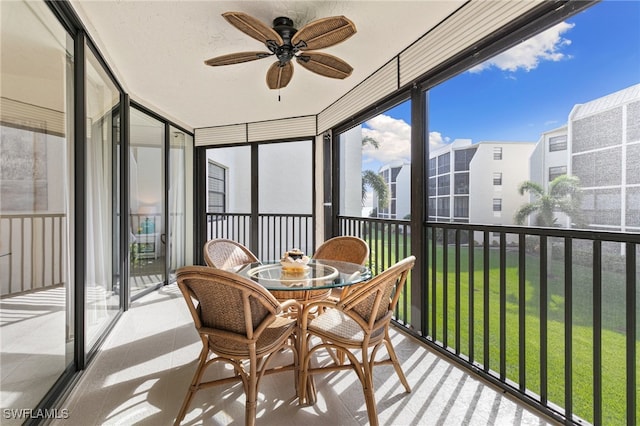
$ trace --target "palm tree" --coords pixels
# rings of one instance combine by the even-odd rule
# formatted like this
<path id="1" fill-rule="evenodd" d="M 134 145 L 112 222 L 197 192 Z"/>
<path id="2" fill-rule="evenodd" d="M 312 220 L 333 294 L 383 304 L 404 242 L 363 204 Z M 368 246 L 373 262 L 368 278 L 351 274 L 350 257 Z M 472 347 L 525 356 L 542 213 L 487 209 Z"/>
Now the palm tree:
<path id="1" fill-rule="evenodd" d="M 385 207 L 389 205 L 388 188 L 386 181 L 380 175 L 371 170 L 364 170 L 362 173 L 362 200 L 363 206 L 366 199 L 366 193 L 367 188 L 371 188 L 378 198 L 378 206 Z"/>
<path id="2" fill-rule="evenodd" d="M 549 185 L 548 192 L 538 183 L 530 181 L 523 182 L 519 187 L 519 194 L 523 196 L 525 192 L 529 192 L 536 197 L 534 201 L 522 205 L 515 213 L 514 220 L 518 225 L 522 225 L 529 216 L 536 213 L 535 222 L 536 226 L 548 227 L 557 226 L 557 219 L 554 212 L 562 212 L 571 217 L 576 224 L 581 221 L 580 215 L 581 195 L 580 182 L 577 176 L 562 175 L 555 178 Z"/>
<path id="3" fill-rule="evenodd" d="M 389 203 L 389 192 L 387 184 L 382 176 L 371 170 L 364 170 L 362 173 L 362 205 L 366 201 L 367 188 L 371 188 L 378 198 L 378 206 L 383 207 L 387 207 Z M 362 147 L 368 144 L 377 149 L 379 148 L 379 142 L 375 139 L 369 136 L 365 136 L 362 140 Z"/>

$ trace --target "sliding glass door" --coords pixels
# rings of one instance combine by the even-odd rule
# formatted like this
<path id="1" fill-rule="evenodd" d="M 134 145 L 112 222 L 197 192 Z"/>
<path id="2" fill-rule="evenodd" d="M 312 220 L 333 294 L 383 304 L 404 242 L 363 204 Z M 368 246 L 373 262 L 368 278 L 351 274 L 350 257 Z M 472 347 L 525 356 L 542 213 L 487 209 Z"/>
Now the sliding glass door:
<path id="1" fill-rule="evenodd" d="M 74 228 L 72 178 L 73 132 L 74 60 L 73 40 L 43 2 L 1 1 L 0 6 L 0 288 L 0 313 L 1 407 L 3 411 L 2 425 L 20 425 L 26 420 L 18 415 L 11 416 L 9 410 L 33 408 L 39 403 L 74 360 L 74 289 L 72 273 L 75 261 L 71 237 Z"/>
<path id="2" fill-rule="evenodd" d="M 86 50 L 86 136 L 85 153 L 86 163 L 85 200 L 86 212 L 85 305 L 86 349 L 90 349 L 102 335 L 120 309 L 119 235 L 120 231 L 119 221 L 114 213 L 119 210 L 118 171 L 119 157 L 117 147 L 117 137 L 119 133 L 119 91 L 101 66 L 98 60 L 87 45 Z"/>
<path id="3" fill-rule="evenodd" d="M 192 177 L 192 168 L 193 136 L 171 126 L 170 130 L 169 151 L 168 208 L 169 223 L 166 241 L 168 245 L 170 282 L 175 280 L 175 273 L 176 269 L 187 264 L 187 259 L 192 259 L 192 245 L 193 223 L 192 219 L 193 211 L 191 207 L 192 203 L 186 201 L 192 199 L 192 195 L 187 192 L 187 183 Z"/>

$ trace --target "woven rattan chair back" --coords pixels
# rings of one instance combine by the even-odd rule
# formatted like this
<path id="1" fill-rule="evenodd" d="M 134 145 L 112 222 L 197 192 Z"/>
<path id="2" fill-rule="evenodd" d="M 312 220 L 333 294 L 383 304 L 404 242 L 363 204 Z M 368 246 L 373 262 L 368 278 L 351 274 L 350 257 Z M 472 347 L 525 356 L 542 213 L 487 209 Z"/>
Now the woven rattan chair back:
<path id="1" fill-rule="evenodd" d="M 237 334 L 236 339 L 244 338 L 247 342 L 252 339 L 256 328 L 263 322 L 279 313 L 280 304 L 267 290 L 253 282 L 231 272 L 204 267 L 194 267 L 181 268 L 178 275 L 178 284 L 181 291 L 189 296 L 186 300 L 197 329 L 208 328 L 228 331 Z"/>
<path id="2" fill-rule="evenodd" d="M 318 248 L 313 255 L 314 259 L 349 262 L 355 264 L 364 265 L 367 261 L 370 253 L 368 244 L 362 239 L 352 236 L 337 236 L 323 242 Z M 357 287 L 350 288 L 335 288 L 331 290 L 330 297 L 335 300 L 345 297 L 350 292 Z"/>
<path id="3" fill-rule="evenodd" d="M 352 236 L 338 236 L 325 241 L 316 250 L 312 257 L 315 259 L 319 259 L 341 261 L 364 265 L 369 257 L 369 247 L 365 240 Z"/>
<path id="4" fill-rule="evenodd" d="M 204 246 L 204 258 L 205 262 L 208 266 L 220 269 L 231 270 L 237 266 L 250 263 L 259 262 L 258 258 L 245 246 L 235 241 L 227 239 L 213 239 L 206 242 Z"/>
<path id="5" fill-rule="evenodd" d="M 251 425 L 255 424 L 257 391 L 260 378 L 268 371 L 270 356 L 285 348 L 290 348 L 295 352 L 295 342 L 296 320 L 281 317 L 283 306 L 265 289 L 256 283 L 232 272 L 204 266 L 190 266 L 181 268 L 177 272 L 177 281 L 202 342 L 203 348 L 192 382 L 176 420 L 176 424 L 180 423 L 185 416 L 191 400 L 196 391 L 206 387 L 228 383 L 233 380 L 242 381 L 246 395 L 246 407 L 245 424 Z M 232 377 L 220 378 L 203 382 L 204 373 L 207 367 L 217 361 L 224 362 L 232 365 L 235 373 Z M 297 355 L 294 353 L 292 363 L 277 371 L 297 370 Z"/>
<path id="6" fill-rule="evenodd" d="M 390 320 L 400 296 L 409 272 L 413 268 L 415 261 L 415 257 L 411 256 L 400 261 L 366 283 L 362 285 L 339 303 L 340 308 L 346 313 L 352 311 L 358 315 L 366 325 L 363 330 L 367 333 L 370 333 L 379 328 L 378 322 L 382 320 L 388 323 Z"/>

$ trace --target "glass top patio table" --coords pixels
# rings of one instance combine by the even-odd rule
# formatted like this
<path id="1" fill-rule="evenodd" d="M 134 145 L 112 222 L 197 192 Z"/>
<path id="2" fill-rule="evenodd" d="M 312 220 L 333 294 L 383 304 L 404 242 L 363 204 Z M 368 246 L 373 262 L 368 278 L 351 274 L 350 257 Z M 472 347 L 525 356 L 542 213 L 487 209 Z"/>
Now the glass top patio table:
<path id="1" fill-rule="evenodd" d="M 235 272 L 258 283 L 268 290 L 273 291 L 299 291 L 329 289 L 348 286 L 368 280 L 371 276 L 371 271 L 366 266 L 340 261 L 312 259 L 302 273 L 292 273 L 285 271 L 279 262 L 257 263 L 245 264 Z"/>

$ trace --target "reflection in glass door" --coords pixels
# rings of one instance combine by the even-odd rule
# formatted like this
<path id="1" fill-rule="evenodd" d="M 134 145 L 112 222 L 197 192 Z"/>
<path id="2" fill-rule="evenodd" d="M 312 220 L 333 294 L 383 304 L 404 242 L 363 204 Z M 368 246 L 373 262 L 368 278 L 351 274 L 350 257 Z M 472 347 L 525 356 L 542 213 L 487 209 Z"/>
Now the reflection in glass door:
<path id="1" fill-rule="evenodd" d="M 131 297 L 147 289 L 153 288 L 166 281 L 165 245 L 166 241 L 165 220 L 164 154 L 165 124 L 134 108 L 131 108 L 130 115 L 129 187 L 129 232 L 130 256 L 129 260 L 130 282 Z"/>

